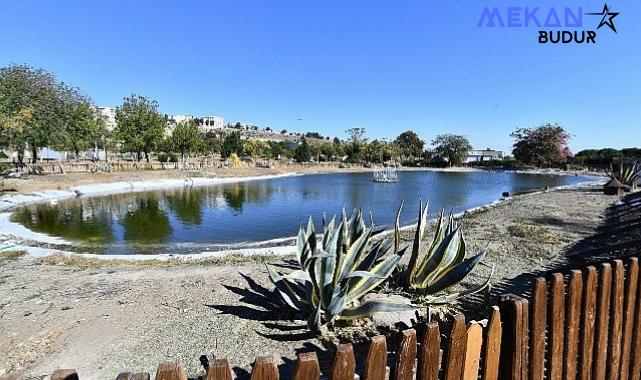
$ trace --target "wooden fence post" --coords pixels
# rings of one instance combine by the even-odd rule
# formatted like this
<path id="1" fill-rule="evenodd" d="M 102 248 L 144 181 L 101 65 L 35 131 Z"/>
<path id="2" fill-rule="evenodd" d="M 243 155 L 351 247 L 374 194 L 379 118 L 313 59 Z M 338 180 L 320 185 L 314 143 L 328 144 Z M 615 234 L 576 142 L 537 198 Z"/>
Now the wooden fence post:
<path id="1" fill-rule="evenodd" d="M 353 380 L 355 373 L 355 359 L 352 344 L 340 344 L 337 348 L 333 363 L 332 363 L 330 379 L 333 380 Z"/>
<path id="2" fill-rule="evenodd" d="M 523 340 L 523 303 L 520 298 L 510 294 L 502 296 L 500 305 L 502 326 L 501 353 L 499 364 L 499 378 L 502 380 L 520 380 L 522 375 L 522 358 L 523 350 L 522 346 Z"/>
<path id="3" fill-rule="evenodd" d="M 634 321 L 632 331 L 632 349 L 630 363 L 631 361 L 629 377 L 631 379 L 637 379 L 641 378 L 641 284 L 637 284 L 637 295 L 635 313 Z"/>
<path id="4" fill-rule="evenodd" d="M 51 380 L 78 380 L 79 378 L 78 374 L 77 374 L 76 370 L 72 369 L 56 369 L 51 376 Z"/>
<path id="5" fill-rule="evenodd" d="M 612 285 L 610 320 L 608 343 L 609 342 L 607 362 L 607 376 L 608 380 L 618 380 L 620 369 L 622 334 L 623 309 L 624 295 L 624 269 L 622 260 L 614 260 L 613 278 Z"/>
<path id="6" fill-rule="evenodd" d="M 588 266 L 585 270 L 585 275 L 582 308 L 581 327 L 579 349 L 579 369 L 578 376 L 580 380 L 590 380 L 592 376 L 593 351 L 595 334 L 596 306 L 597 300 L 597 285 L 598 277 L 596 268 L 593 266 Z"/>
<path id="7" fill-rule="evenodd" d="M 611 293 L 612 272 L 610 263 L 603 263 L 601 266 L 597 296 L 597 309 L 595 329 L 595 338 L 593 368 L 593 374 L 592 378 L 596 380 L 605 380 L 606 376 L 607 356 L 609 324 L 609 317 Z"/>
<path id="8" fill-rule="evenodd" d="M 414 367 L 416 359 L 417 347 L 416 331 L 413 329 L 408 329 L 401 332 L 396 353 L 396 357 L 394 363 L 394 369 L 390 378 L 394 380 L 412 380 L 414 377 Z"/>
<path id="9" fill-rule="evenodd" d="M 385 336 L 379 335 L 373 337 L 371 341 L 364 365 L 364 372 L 363 374 L 364 380 L 385 380 L 386 376 L 387 360 L 387 345 Z"/>
<path id="10" fill-rule="evenodd" d="M 480 364 L 480 356 L 482 347 L 483 335 L 483 330 L 480 324 L 476 322 L 471 322 L 468 326 L 466 334 L 467 334 L 467 340 L 464 358 L 463 373 L 462 380 L 474 380 L 478 379 L 478 375 Z"/>
<path id="11" fill-rule="evenodd" d="M 639 269 L 638 258 L 634 257 L 628 260 L 628 267 L 626 273 L 624 312 L 623 332 L 622 351 L 619 379 L 626 380 L 629 378 L 630 362 L 634 327 L 635 312 L 639 314 L 640 310 L 636 310 L 636 303 Z"/>
<path id="12" fill-rule="evenodd" d="M 220 360 L 215 360 L 210 366 L 207 372 L 206 380 L 232 380 L 233 376 L 232 371 L 228 362 L 225 358 Z"/>
<path id="13" fill-rule="evenodd" d="M 572 380 L 576 379 L 578 359 L 578 350 L 580 329 L 583 283 L 582 272 L 579 270 L 572 270 L 570 274 L 570 279 L 568 287 L 567 301 L 566 328 L 566 335 L 564 351 L 564 380 Z"/>
<path id="14" fill-rule="evenodd" d="M 547 319 L 547 283 L 545 279 L 541 277 L 535 280 L 532 293 L 531 304 L 532 309 L 530 314 L 531 318 L 530 358 L 529 362 L 530 366 L 530 377 L 532 380 L 543 379 L 544 374 L 545 352 L 545 342 Z"/>
<path id="15" fill-rule="evenodd" d="M 155 380 L 187 380 L 186 374 L 181 364 L 173 362 L 166 363 L 159 364 L 157 371 Z"/>
<path id="16" fill-rule="evenodd" d="M 550 283 L 550 295 L 548 313 L 549 323 L 548 321 L 549 331 L 548 368 L 548 379 L 553 380 L 563 380 L 563 359 L 565 320 L 565 291 L 563 275 L 560 273 L 554 273 L 551 278 Z"/>
<path id="17" fill-rule="evenodd" d="M 451 331 L 450 333 L 447 351 L 444 354 L 443 366 L 444 368 L 444 380 L 460 380 L 461 378 L 463 367 L 463 362 L 466 345 L 467 336 L 466 331 L 465 318 L 463 314 L 456 314 L 453 318 Z"/>
<path id="18" fill-rule="evenodd" d="M 317 356 L 315 352 L 308 352 L 299 354 L 294 373 L 293 380 L 318 380 L 320 377 L 320 368 Z"/>
<path id="19" fill-rule="evenodd" d="M 482 380 L 498 380 L 499 370 L 499 361 L 501 353 L 501 343 L 502 331 L 500 311 L 497 306 L 493 306 L 491 312 L 486 330 L 483 366 L 482 375 Z"/>
<path id="20" fill-rule="evenodd" d="M 422 341 L 419 353 L 418 359 L 417 380 L 438 380 L 438 376 L 440 367 L 440 334 L 439 327 L 437 322 L 432 321 L 426 324 L 425 330 L 425 334 Z"/>
<path id="21" fill-rule="evenodd" d="M 251 380 L 279 380 L 279 374 L 277 365 L 275 360 L 273 356 L 263 356 L 256 359 L 252 369 L 251 376 Z"/>

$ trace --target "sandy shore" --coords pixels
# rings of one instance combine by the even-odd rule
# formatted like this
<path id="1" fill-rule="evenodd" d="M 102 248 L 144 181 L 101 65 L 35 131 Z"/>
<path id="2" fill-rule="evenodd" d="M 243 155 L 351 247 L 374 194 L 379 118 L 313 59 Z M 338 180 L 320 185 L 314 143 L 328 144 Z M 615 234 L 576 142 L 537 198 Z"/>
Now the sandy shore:
<path id="1" fill-rule="evenodd" d="M 242 373 L 258 355 L 272 354 L 284 358 L 294 358 L 298 349 L 317 349 L 322 358 L 323 345 L 305 335 L 300 323 L 280 322 L 285 316 L 281 307 L 275 311 L 259 301 L 261 289 L 271 289 L 262 261 L 283 263 L 283 258 L 268 256 L 258 259 L 231 258 L 188 263 L 174 261 L 148 264 L 119 261 L 71 260 L 60 257 L 37 259 L 3 255 L 0 261 L 0 373 L 17 370 L 34 375 L 49 374 L 54 368 L 77 368 L 83 378 L 114 378 L 121 370 L 154 372 L 159 362 L 173 360 L 183 362 L 191 374 L 203 373 L 198 357 L 214 352 L 219 357 L 227 358 Z M 496 271 L 493 282 L 497 287 L 522 273 L 545 268 L 560 259 L 564 250 L 593 232 L 603 218 L 604 210 L 615 200 L 592 188 L 580 187 L 515 197 L 492 207 L 467 214 L 462 218 L 469 249 L 473 251 L 488 247 L 491 252 L 485 263 L 495 265 Z M 489 268 L 479 267 L 469 280 L 478 281 L 488 274 Z M 403 238 L 409 243 L 412 231 L 406 231 Z M 461 308 L 469 308 L 471 303 L 463 302 Z"/>

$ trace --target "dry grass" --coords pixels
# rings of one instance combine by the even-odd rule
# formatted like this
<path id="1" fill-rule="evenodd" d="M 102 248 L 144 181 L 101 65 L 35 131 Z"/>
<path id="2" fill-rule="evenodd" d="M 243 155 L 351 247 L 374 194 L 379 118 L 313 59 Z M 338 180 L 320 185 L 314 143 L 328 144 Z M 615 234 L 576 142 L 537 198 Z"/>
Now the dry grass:
<path id="1" fill-rule="evenodd" d="M 252 255 L 232 254 L 218 258 L 194 259 L 189 260 L 176 257 L 165 260 L 156 259 L 142 260 L 110 259 L 105 259 L 93 258 L 77 255 L 66 255 L 62 253 L 54 253 L 54 254 L 37 258 L 34 262 L 39 265 L 68 266 L 82 269 L 119 266 L 147 266 L 170 267 L 182 265 L 223 266 L 231 265 L 250 262 L 261 263 L 268 263 L 290 258 L 290 256 L 266 255 Z"/>
<path id="2" fill-rule="evenodd" d="M 534 243 L 549 244 L 556 244 L 560 243 L 559 238 L 555 235 L 546 227 L 538 226 L 521 222 L 508 226 L 508 231 L 511 236 L 524 239 Z"/>
<path id="3" fill-rule="evenodd" d="M 24 250 L 9 250 L 11 251 L 6 251 L 0 252 L 0 260 L 16 260 L 25 256 L 27 252 Z"/>

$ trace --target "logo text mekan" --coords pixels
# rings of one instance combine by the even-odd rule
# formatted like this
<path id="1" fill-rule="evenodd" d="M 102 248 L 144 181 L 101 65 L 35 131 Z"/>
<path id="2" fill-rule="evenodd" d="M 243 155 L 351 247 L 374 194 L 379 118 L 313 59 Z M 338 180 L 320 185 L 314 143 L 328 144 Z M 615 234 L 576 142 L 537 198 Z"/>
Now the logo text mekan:
<path id="1" fill-rule="evenodd" d="M 620 13 L 612 12 L 606 3 L 602 12 L 596 12 L 584 13 L 582 7 L 551 7 L 547 8 L 537 7 L 510 6 L 504 7 L 485 7 L 476 26 L 488 28 L 538 28 L 538 42 L 542 44 L 550 43 L 555 44 L 559 43 L 566 44 L 573 43 L 582 44 L 596 43 L 597 31 L 582 29 L 584 25 L 584 15 L 601 16 L 601 20 L 596 29 L 607 26 L 616 33 L 616 29 L 612 20 Z"/>

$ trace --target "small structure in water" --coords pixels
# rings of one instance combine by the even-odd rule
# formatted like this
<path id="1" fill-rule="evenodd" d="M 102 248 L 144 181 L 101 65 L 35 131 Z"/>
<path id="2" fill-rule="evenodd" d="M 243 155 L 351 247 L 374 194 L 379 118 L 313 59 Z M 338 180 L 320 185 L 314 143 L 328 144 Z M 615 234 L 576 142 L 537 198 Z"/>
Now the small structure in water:
<path id="1" fill-rule="evenodd" d="M 394 183 L 399 182 L 398 175 L 396 169 L 390 168 L 385 168 L 387 169 L 378 170 L 374 172 L 373 177 L 373 182 L 388 183 Z"/>

